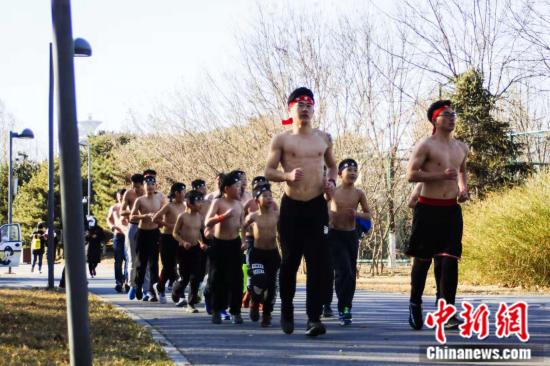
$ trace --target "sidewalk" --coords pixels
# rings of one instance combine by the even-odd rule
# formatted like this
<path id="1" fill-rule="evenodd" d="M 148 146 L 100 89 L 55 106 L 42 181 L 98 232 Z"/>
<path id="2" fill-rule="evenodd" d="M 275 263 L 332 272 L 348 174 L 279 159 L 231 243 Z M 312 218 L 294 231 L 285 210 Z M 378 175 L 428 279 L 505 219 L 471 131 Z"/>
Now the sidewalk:
<path id="1" fill-rule="evenodd" d="M 360 291 L 356 295 L 353 312 L 355 324 L 348 328 L 340 327 L 335 319 L 326 321 L 328 334 L 312 340 L 304 335 L 306 319 L 304 310 L 305 296 L 304 288 L 298 288 L 295 302 L 296 308 L 296 329 L 293 335 L 284 335 L 279 327 L 277 303 L 272 328 L 265 329 L 248 320 L 247 309 L 243 309 L 244 324 L 239 326 L 226 322 L 222 325 L 213 325 L 201 306 L 199 314 L 188 314 L 184 309 L 175 307 L 170 300 L 164 305 L 139 301 L 129 301 L 125 294 L 117 294 L 114 289 L 112 262 L 99 264 L 97 277 L 89 280 L 90 291 L 100 296 L 105 300 L 121 307 L 131 314 L 133 319 L 150 325 L 157 340 L 169 349 L 169 354 L 181 364 L 189 363 L 199 365 L 256 365 L 260 364 L 279 365 L 355 365 L 359 364 L 394 365 L 418 364 L 421 354 L 427 345 L 435 345 L 434 330 L 425 328 L 421 331 L 412 331 L 408 324 L 408 295 Z M 546 363 L 550 358 L 550 296 L 531 296 L 523 298 L 504 296 L 469 296 L 456 301 L 468 300 L 476 305 L 482 301 L 489 304 L 491 312 L 490 337 L 482 341 L 462 339 L 456 332 L 447 332 L 448 344 L 498 344 L 519 345 L 519 340 L 514 336 L 508 339 L 498 339 L 494 334 L 494 315 L 500 301 L 509 304 L 519 300 L 527 301 L 529 305 L 529 330 L 531 339 L 526 345 L 538 345 L 546 357 Z M 23 265 L 13 269 L 14 274 L 8 275 L 7 269 L 0 269 L 0 287 L 22 287 L 33 286 L 45 287 L 47 283 L 47 274 L 30 273 L 30 265 Z M 424 312 L 435 310 L 433 297 L 425 297 Z M 527 362 L 521 365 L 543 365 L 543 360 Z M 56 265 L 56 286 L 62 268 Z"/>

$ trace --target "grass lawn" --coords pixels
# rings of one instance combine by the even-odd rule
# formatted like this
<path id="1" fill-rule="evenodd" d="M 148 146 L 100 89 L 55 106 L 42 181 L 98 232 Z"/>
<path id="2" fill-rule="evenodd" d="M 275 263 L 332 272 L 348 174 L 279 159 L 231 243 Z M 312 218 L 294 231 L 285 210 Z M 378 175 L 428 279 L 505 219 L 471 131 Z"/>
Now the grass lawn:
<path id="1" fill-rule="evenodd" d="M 65 293 L 57 291 L 47 291 L 43 289 L 16 289 L 0 288 L 0 352 L 2 365 L 69 365 Z M 93 295 L 89 295 L 90 327 L 94 365 L 172 365 L 161 346 L 154 342 L 150 333 L 111 305 L 103 302 Z"/>

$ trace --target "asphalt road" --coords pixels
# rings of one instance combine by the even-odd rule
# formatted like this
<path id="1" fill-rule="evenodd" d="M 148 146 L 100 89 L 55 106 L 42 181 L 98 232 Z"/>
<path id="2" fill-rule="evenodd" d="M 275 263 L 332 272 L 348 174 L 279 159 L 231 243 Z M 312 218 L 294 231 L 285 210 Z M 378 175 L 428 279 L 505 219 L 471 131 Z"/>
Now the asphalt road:
<path id="1" fill-rule="evenodd" d="M 226 321 L 221 325 L 213 325 L 201 305 L 199 314 L 189 314 L 184 309 L 175 307 L 169 298 L 167 304 L 151 303 L 140 301 L 129 301 L 125 294 L 117 294 L 113 289 L 114 284 L 111 265 L 100 264 L 97 277 L 89 280 L 90 291 L 129 312 L 133 319 L 151 327 L 158 340 L 170 350 L 169 354 L 180 364 L 207 365 L 364 365 L 390 365 L 427 364 L 428 360 L 421 358 L 427 347 L 436 345 L 433 329 L 411 330 L 407 322 L 408 310 L 408 296 L 401 294 L 358 291 L 355 298 L 353 313 L 354 321 L 352 327 L 340 327 L 335 319 L 326 320 L 327 334 L 313 339 L 305 336 L 305 291 L 302 287 L 298 289 L 295 301 L 296 330 L 292 335 L 283 334 L 279 327 L 278 304 L 274 316 L 273 327 L 265 329 L 248 319 L 247 309 L 243 309 L 244 324 L 238 326 Z M 459 296 L 457 303 L 466 299 L 476 305 L 482 303 L 488 304 L 491 311 L 490 336 L 483 340 L 461 338 L 456 331 L 447 333 L 448 345 L 462 344 L 499 345 L 517 346 L 522 344 L 515 336 L 500 339 L 495 336 L 494 315 L 500 302 L 510 304 L 521 299 L 529 304 L 529 325 L 530 341 L 523 345 L 532 348 L 534 359 L 523 363 L 515 361 L 506 364 L 523 365 L 550 365 L 550 296 L 513 297 L 505 296 Z M 31 274 L 27 264 L 14 269 L 15 274 L 8 275 L 6 269 L 0 269 L 0 287 L 11 287 L 46 286 L 47 274 Z M 435 310 L 434 297 L 425 297 L 424 312 Z M 497 365 L 494 361 L 486 364 Z M 452 362 L 456 366 L 462 363 Z M 60 274 L 60 267 L 55 271 Z"/>

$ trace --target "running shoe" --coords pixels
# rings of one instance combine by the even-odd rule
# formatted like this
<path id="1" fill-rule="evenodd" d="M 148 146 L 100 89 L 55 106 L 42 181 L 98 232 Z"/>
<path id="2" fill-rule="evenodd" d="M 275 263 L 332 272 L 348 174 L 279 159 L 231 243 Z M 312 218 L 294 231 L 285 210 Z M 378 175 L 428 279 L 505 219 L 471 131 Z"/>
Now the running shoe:
<path id="1" fill-rule="evenodd" d="M 180 298 L 180 299 L 176 304 L 177 307 L 183 307 L 187 306 L 187 302 L 185 298 Z"/>
<path id="2" fill-rule="evenodd" d="M 220 312 L 223 319 L 226 320 L 231 320 L 231 315 L 225 310 L 223 310 Z"/>
<path id="3" fill-rule="evenodd" d="M 128 292 L 128 299 L 130 300 L 134 300 L 136 297 L 136 292 L 137 292 L 135 287 L 131 287 L 129 291 Z"/>
<path id="4" fill-rule="evenodd" d="M 142 299 L 142 301 L 145 301 L 146 302 L 150 300 L 150 297 L 149 292 L 145 291 L 147 292 L 144 292 Z"/>
<path id="5" fill-rule="evenodd" d="M 327 304 L 323 305 L 323 317 L 326 318 L 333 317 L 334 315 L 333 311 L 330 304 Z"/>
<path id="6" fill-rule="evenodd" d="M 197 313 L 199 312 L 194 305 L 188 304 L 187 307 L 187 311 L 190 313 Z"/>
<path id="7" fill-rule="evenodd" d="M 416 330 L 418 330 L 422 329 L 423 325 L 422 305 L 418 304 L 410 303 L 409 308 L 409 323 L 412 328 Z"/>
<path id="8" fill-rule="evenodd" d="M 259 320 L 259 304 L 254 302 L 250 302 L 249 314 L 251 321 L 256 322 Z"/>
<path id="9" fill-rule="evenodd" d="M 271 319 L 272 319 L 271 315 L 264 312 L 262 315 L 261 327 L 267 328 L 265 327 L 271 327 Z"/>
<path id="10" fill-rule="evenodd" d="M 158 287 L 158 283 L 155 283 L 153 286 L 153 288 L 159 301 L 159 303 L 164 304 L 166 304 L 166 297 L 164 292 L 159 291 Z"/>
<path id="11" fill-rule="evenodd" d="M 344 311 L 340 313 L 340 324 L 344 326 L 347 326 L 352 324 L 352 315 L 349 308 L 348 307 L 344 307 Z"/>
<path id="12" fill-rule="evenodd" d="M 211 320 L 213 324 L 222 324 L 222 320 L 221 315 L 219 312 L 214 312 L 212 315 L 212 316 Z"/>
<path id="13" fill-rule="evenodd" d="M 285 334 L 292 334 L 294 330 L 294 320 L 292 316 L 288 317 L 283 316 L 283 314 L 281 314 L 281 317 L 280 322 L 281 328 Z"/>
<path id="14" fill-rule="evenodd" d="M 464 321 L 459 320 L 455 314 L 453 317 L 452 317 L 445 323 L 444 328 L 446 330 L 457 330 L 459 327 L 463 322 Z"/>
<path id="15" fill-rule="evenodd" d="M 324 325 L 321 321 L 309 321 L 308 319 L 307 326 L 306 335 L 311 337 L 315 337 L 326 333 L 326 329 Z"/>
<path id="16" fill-rule="evenodd" d="M 241 315 L 242 314 L 234 314 L 233 317 L 233 321 L 232 319 L 233 324 L 243 324 L 243 319 Z"/>

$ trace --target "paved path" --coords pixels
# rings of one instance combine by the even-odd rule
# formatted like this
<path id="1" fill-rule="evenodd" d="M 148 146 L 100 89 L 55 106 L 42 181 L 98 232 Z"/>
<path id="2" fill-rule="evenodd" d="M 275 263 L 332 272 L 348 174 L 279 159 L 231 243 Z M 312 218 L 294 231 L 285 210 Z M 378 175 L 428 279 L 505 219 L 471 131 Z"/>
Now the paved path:
<path id="1" fill-rule="evenodd" d="M 201 307 L 199 314 L 189 314 L 170 303 L 164 305 L 139 301 L 129 301 L 125 295 L 115 293 L 113 289 L 112 270 L 109 265 L 100 264 L 97 277 L 89 281 L 90 290 L 106 300 L 123 308 L 132 314 L 132 318 L 144 321 L 177 348 L 176 355 L 194 365 L 337 365 L 361 365 L 365 364 L 386 365 L 427 363 L 419 358 L 428 345 L 435 345 L 434 330 L 411 331 L 407 322 L 408 296 L 400 294 L 359 291 L 356 296 L 354 306 L 354 323 L 352 327 L 341 328 L 334 319 L 326 321 L 328 334 L 313 340 L 305 336 L 304 290 L 299 288 L 296 298 L 296 329 L 293 335 L 286 335 L 281 332 L 278 322 L 278 310 L 274 315 L 274 327 L 267 329 L 260 328 L 259 324 L 248 321 L 248 316 L 244 316 L 245 324 L 237 326 L 230 323 L 214 326 Z M 459 296 L 458 302 L 466 299 L 477 305 L 482 301 L 488 304 L 491 310 L 491 323 L 499 302 L 512 303 L 518 300 L 526 300 L 529 305 L 529 330 L 531 339 L 528 345 L 538 347 L 538 352 L 545 356 L 545 360 L 539 359 L 525 364 L 537 365 L 550 364 L 550 296 L 534 296 L 522 298 L 503 296 Z M 14 269 L 15 274 L 8 275 L 6 269 L 0 269 L 0 287 L 46 286 L 47 274 L 31 274 L 27 264 Z M 492 323 L 490 337 L 482 341 L 465 341 L 455 332 L 447 333 L 448 344 L 498 344 L 519 345 L 517 338 L 499 339 L 494 335 L 495 329 Z M 425 311 L 434 311 L 433 297 L 425 297 Z M 61 268 L 56 268 L 56 273 L 60 273 Z"/>

